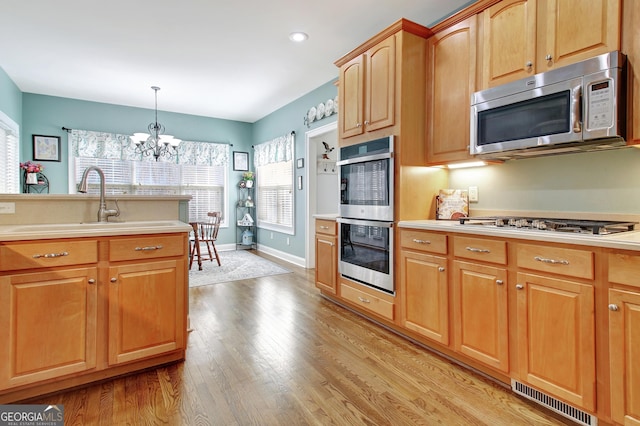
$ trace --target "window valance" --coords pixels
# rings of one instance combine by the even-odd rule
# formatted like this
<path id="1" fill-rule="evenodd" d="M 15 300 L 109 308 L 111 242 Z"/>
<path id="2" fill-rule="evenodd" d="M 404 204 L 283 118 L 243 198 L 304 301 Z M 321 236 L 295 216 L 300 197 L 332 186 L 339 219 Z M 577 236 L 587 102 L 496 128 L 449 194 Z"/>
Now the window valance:
<path id="1" fill-rule="evenodd" d="M 152 156 L 143 156 L 135 150 L 135 145 L 127 135 L 74 129 L 70 134 L 69 139 L 70 151 L 74 157 L 113 159 L 141 161 L 156 161 Z M 177 156 L 172 159 L 159 157 L 158 162 L 173 162 L 178 164 L 195 165 L 220 166 L 228 164 L 229 158 L 229 145 L 218 143 L 182 141 L 177 149 Z"/>
<path id="2" fill-rule="evenodd" d="M 254 146 L 254 165 L 257 167 L 280 162 L 292 161 L 295 141 L 295 132 L 290 133 L 285 135 L 263 143 Z"/>

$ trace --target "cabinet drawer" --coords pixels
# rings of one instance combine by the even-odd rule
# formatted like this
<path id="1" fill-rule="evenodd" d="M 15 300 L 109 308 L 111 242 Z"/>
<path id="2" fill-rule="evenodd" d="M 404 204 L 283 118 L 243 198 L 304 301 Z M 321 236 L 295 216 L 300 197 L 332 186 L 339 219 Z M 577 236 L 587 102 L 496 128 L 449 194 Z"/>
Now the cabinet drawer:
<path id="1" fill-rule="evenodd" d="M 111 239 L 109 246 L 109 261 L 133 260 L 154 258 L 176 256 L 181 256 L 185 253 L 186 245 L 181 235 L 169 235 L 167 236 L 160 235 L 154 236 L 133 238 Z"/>
<path id="2" fill-rule="evenodd" d="M 507 263 L 507 255 L 506 242 L 504 241 L 454 236 L 454 255 L 457 257 L 481 261 L 495 263 L 503 265 Z"/>
<path id="3" fill-rule="evenodd" d="M 41 241 L 25 243 L 13 243 L 0 245 L 0 271 L 31 269 L 62 266 L 77 265 L 92 263 L 96 263 L 98 259 L 97 240 L 78 241 L 76 240 L 59 240 L 61 241 L 49 242 Z"/>
<path id="4" fill-rule="evenodd" d="M 319 233 L 333 236 L 337 235 L 337 231 L 336 222 L 331 220 L 316 219 L 315 225 L 316 223 L 315 229 L 316 233 Z"/>
<path id="5" fill-rule="evenodd" d="M 590 279 L 594 279 L 594 253 L 587 250 L 582 250 L 554 247 L 523 244 L 518 244 L 517 249 L 517 267 L 524 268 L 581 278 Z"/>
<path id="6" fill-rule="evenodd" d="M 390 320 L 394 320 L 394 304 L 376 296 L 364 292 L 343 283 L 341 285 L 341 296 L 345 299 L 359 306 Z"/>
<path id="7" fill-rule="evenodd" d="M 636 287 L 640 287 L 640 256 L 630 255 L 626 254 L 613 253 L 608 255 L 608 282 L 628 285 Z"/>
<path id="8" fill-rule="evenodd" d="M 401 246 L 405 248 L 442 254 L 447 254 L 447 239 L 446 235 L 422 231 L 410 230 L 401 230 Z"/>

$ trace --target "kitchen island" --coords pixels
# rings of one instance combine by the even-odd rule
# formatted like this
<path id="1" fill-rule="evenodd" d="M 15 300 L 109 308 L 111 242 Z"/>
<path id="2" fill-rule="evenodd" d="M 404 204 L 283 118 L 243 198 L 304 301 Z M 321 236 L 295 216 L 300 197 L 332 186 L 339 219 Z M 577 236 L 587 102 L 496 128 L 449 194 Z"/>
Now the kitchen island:
<path id="1" fill-rule="evenodd" d="M 15 203 L 11 208 L 17 212 L 36 205 L 48 214 L 41 223 L 24 223 L 24 216 L 16 215 L 12 223 L 0 223 L 0 337 L 5 344 L 0 348 L 0 403 L 10 403 L 184 359 L 188 324 L 188 237 L 191 227 L 178 219 L 179 204 L 189 200 L 182 197 L 166 199 L 137 197 L 126 200 L 121 222 L 95 222 L 96 197 L 56 196 L 39 197 L 25 196 L 3 196 L 0 202 Z M 146 213 L 145 200 L 156 207 L 151 220 L 140 220 Z"/>

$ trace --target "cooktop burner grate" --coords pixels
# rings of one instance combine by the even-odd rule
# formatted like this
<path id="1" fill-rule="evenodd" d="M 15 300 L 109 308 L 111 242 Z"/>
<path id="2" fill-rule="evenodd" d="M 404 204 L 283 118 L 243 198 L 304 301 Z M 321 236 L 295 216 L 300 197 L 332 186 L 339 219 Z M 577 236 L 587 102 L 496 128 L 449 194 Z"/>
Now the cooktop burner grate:
<path id="1" fill-rule="evenodd" d="M 632 231 L 637 222 L 603 221 L 564 219 L 539 218 L 508 216 L 497 216 L 493 217 L 470 217 L 460 218 L 460 224 L 465 225 L 482 225 L 500 227 L 507 227 L 516 229 L 535 230 L 541 230 L 572 233 L 579 233 L 597 235 L 603 235 L 622 232 Z"/>

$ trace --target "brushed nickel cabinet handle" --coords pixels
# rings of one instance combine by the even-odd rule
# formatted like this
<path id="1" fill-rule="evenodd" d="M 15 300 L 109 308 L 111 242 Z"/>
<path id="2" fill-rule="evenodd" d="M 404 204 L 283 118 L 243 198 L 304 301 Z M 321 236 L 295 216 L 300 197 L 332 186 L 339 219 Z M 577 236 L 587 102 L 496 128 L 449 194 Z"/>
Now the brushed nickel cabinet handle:
<path id="1" fill-rule="evenodd" d="M 503 283 L 503 280 L 498 279 L 497 281 L 496 279 L 496 284 L 499 285 L 503 285 L 504 281 Z"/>
<path id="2" fill-rule="evenodd" d="M 425 244 L 427 245 L 432 243 L 428 240 L 422 240 L 413 238 L 415 239 L 411 240 L 415 243 L 420 244 Z"/>
<path id="3" fill-rule="evenodd" d="M 371 302 L 367 299 L 359 296 L 358 299 L 363 303 L 369 303 Z"/>
<path id="4" fill-rule="evenodd" d="M 35 254 L 31 257 L 38 259 L 36 258 L 52 258 L 68 256 L 70 254 L 69 253 L 65 251 L 65 252 L 56 253 L 40 254 Z"/>
<path id="5" fill-rule="evenodd" d="M 547 54 L 545 57 L 545 60 L 550 61 L 554 58 L 552 56 L 551 54 Z"/>
<path id="6" fill-rule="evenodd" d="M 96 280 L 92 278 L 90 278 L 89 280 L 88 278 L 88 283 L 91 284 L 95 284 Z"/>
<path id="7" fill-rule="evenodd" d="M 525 64 L 525 68 L 531 69 L 533 64 L 532 63 L 531 61 L 527 61 Z"/>
<path id="8" fill-rule="evenodd" d="M 490 253 L 491 251 L 487 249 L 476 248 L 472 247 L 466 247 L 465 249 L 468 251 L 476 253 Z"/>
<path id="9" fill-rule="evenodd" d="M 445 268 L 441 266 L 439 268 L 438 266 L 438 271 L 440 272 L 444 272 L 445 270 Z"/>
<path id="10" fill-rule="evenodd" d="M 117 278 L 116 277 L 112 277 L 110 280 L 111 283 L 115 283 L 117 280 Z"/>
<path id="11" fill-rule="evenodd" d="M 322 225 L 318 227 L 321 229 L 329 229 L 329 226 L 326 226 Z"/>
<path id="12" fill-rule="evenodd" d="M 609 310 L 612 311 L 618 311 L 619 309 L 618 305 L 614 304 L 609 304 L 608 307 Z"/>
<path id="13" fill-rule="evenodd" d="M 535 260 L 540 262 L 552 264 L 569 265 L 569 261 L 565 260 L 559 260 L 544 258 L 539 256 L 535 256 L 534 259 Z"/>
<path id="14" fill-rule="evenodd" d="M 515 289 L 521 290 L 525 287 L 521 284 L 517 284 L 515 287 L 517 288 Z"/>
<path id="15" fill-rule="evenodd" d="M 137 251 L 150 251 L 162 249 L 163 247 L 162 245 L 158 245 L 156 246 L 137 247 L 136 246 L 134 250 Z"/>

